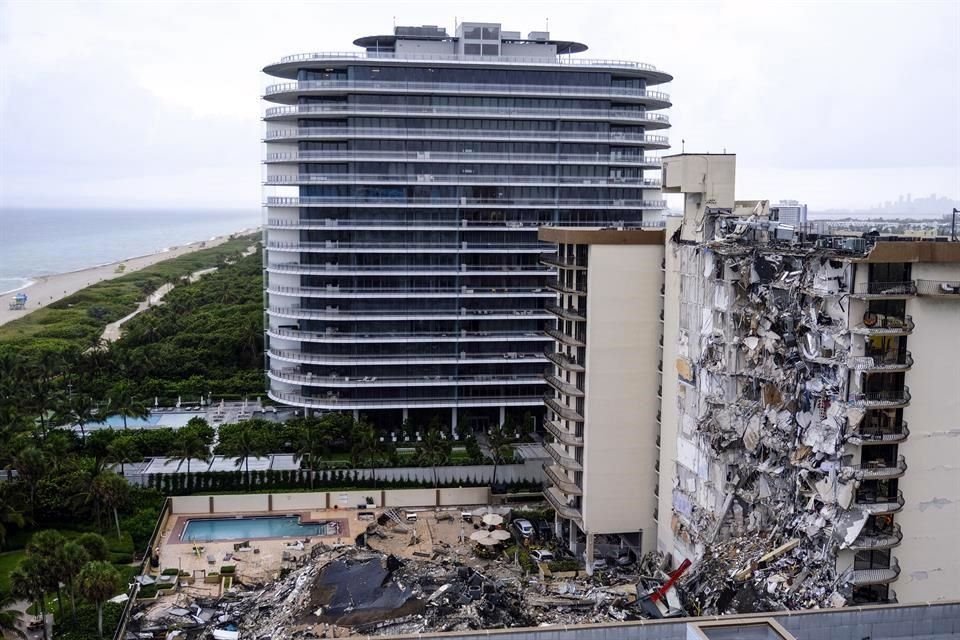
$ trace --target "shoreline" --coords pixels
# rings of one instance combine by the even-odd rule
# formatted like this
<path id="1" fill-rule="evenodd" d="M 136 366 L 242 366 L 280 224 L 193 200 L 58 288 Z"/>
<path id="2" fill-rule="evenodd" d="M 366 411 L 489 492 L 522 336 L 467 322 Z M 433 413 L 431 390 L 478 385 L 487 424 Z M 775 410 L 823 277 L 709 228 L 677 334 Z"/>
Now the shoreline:
<path id="1" fill-rule="evenodd" d="M 71 271 L 45 276 L 30 277 L 29 282 L 21 287 L 0 293 L 6 300 L 0 301 L 0 326 L 21 318 L 92 285 L 132 273 L 160 262 L 200 250 L 214 247 L 224 243 L 231 238 L 256 232 L 258 228 L 248 228 L 202 240 L 163 249 L 156 252 L 128 258 Z M 27 307 L 23 310 L 11 310 L 7 307 L 11 297 L 17 293 L 25 293 L 28 297 Z M 126 267 L 121 272 L 117 272 L 117 267 L 122 264 Z"/>

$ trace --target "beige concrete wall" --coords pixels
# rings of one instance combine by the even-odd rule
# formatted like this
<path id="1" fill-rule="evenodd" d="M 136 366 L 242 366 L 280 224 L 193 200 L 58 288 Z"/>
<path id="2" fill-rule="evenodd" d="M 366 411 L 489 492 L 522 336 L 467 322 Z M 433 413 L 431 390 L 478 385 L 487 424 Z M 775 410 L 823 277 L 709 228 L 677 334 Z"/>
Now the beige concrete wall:
<path id="1" fill-rule="evenodd" d="M 654 245 L 591 245 L 588 276 L 585 402 L 583 508 L 584 527 L 588 533 L 634 532 L 642 529 L 644 551 L 654 548 L 656 534 L 653 520 L 656 447 L 656 424 L 659 350 L 658 346 L 662 247 Z"/>
<path id="2" fill-rule="evenodd" d="M 384 501 L 387 506 L 393 507 L 434 506 L 436 503 L 436 489 L 398 489 L 384 491 Z"/>
<path id="3" fill-rule="evenodd" d="M 214 513 L 252 512 L 257 511 L 268 511 L 268 494 L 252 494 L 250 495 L 222 495 L 214 496 Z"/>
<path id="4" fill-rule="evenodd" d="M 675 462 L 677 455 L 677 422 L 678 418 L 677 403 L 678 386 L 676 364 L 678 354 L 677 347 L 680 307 L 680 279 L 676 256 L 668 244 L 664 254 L 666 262 L 664 308 L 664 337 L 663 360 L 664 364 L 663 387 L 663 399 L 661 403 L 660 443 L 659 456 L 660 461 L 657 536 L 657 548 L 661 551 L 673 553 L 672 510 L 672 492 L 675 474 Z M 670 238 L 680 224 L 680 217 L 666 218 L 666 237 Z"/>
<path id="5" fill-rule="evenodd" d="M 374 501 L 374 506 L 381 507 L 381 491 L 376 489 L 368 489 L 370 490 L 352 491 L 331 491 L 329 503 L 331 508 L 335 507 L 342 508 L 356 508 L 358 505 L 365 504 L 367 497 L 372 497 Z"/>
<path id="6" fill-rule="evenodd" d="M 325 492 L 319 493 L 313 492 L 311 493 L 285 493 L 273 494 L 272 505 L 272 511 L 318 510 L 326 508 L 327 496 Z"/>
<path id="7" fill-rule="evenodd" d="M 910 405 L 904 411 L 904 418 L 909 424 L 910 436 L 899 448 L 909 466 L 900 483 L 906 507 L 894 517 L 901 526 L 904 535 L 903 544 L 892 552 L 899 559 L 902 573 L 893 586 L 901 603 L 929 601 L 957 596 L 957 577 L 960 573 L 960 546 L 957 541 L 960 527 L 960 382 L 960 300 L 920 296 L 907 301 L 907 313 L 912 315 L 916 328 L 907 340 L 907 346 L 914 358 L 914 367 L 905 375 L 912 397 Z M 932 264 L 914 264 L 912 274 L 915 279 L 960 280 L 960 265 Z"/>
<path id="8" fill-rule="evenodd" d="M 439 490 L 439 506 L 480 505 L 485 505 L 490 503 L 490 493 L 489 488 L 483 487 L 478 488 L 452 488 Z"/>
<path id="9" fill-rule="evenodd" d="M 184 513 L 209 513 L 210 496 L 177 496 L 171 498 L 171 513 L 175 514 Z"/>

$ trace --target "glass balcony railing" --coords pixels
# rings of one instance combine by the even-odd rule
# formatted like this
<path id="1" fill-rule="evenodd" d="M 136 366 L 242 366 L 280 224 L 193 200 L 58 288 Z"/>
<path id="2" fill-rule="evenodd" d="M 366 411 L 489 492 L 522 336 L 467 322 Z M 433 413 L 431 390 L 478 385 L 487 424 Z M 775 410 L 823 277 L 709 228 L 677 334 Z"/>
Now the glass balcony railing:
<path id="1" fill-rule="evenodd" d="M 479 243 L 469 242 L 447 243 L 387 242 L 342 242 L 338 241 L 316 242 L 291 242 L 269 241 L 265 245 L 267 249 L 278 251 L 305 252 L 340 252 L 344 253 L 363 252 L 382 253 L 389 252 L 412 253 L 447 252 L 457 253 L 484 252 L 500 253 L 506 251 L 522 253 L 551 253 L 557 250 L 553 246 L 537 243 Z"/>
<path id="2" fill-rule="evenodd" d="M 265 120 L 295 120 L 302 117 L 333 115 L 361 116 L 372 115 L 399 115 L 474 118 L 480 117 L 504 119 L 521 118 L 525 119 L 622 121 L 628 123 L 643 124 L 649 117 L 644 111 L 624 109 L 532 108 L 485 106 L 476 107 L 415 105 L 375 105 L 330 103 L 277 106 L 266 109 Z M 547 139 L 551 132 L 544 132 Z"/>
<path id="3" fill-rule="evenodd" d="M 597 142 L 618 145 L 626 143 L 645 143 L 650 138 L 648 134 L 610 131 L 601 132 L 585 131 L 552 131 L 509 129 L 465 129 L 413 127 L 400 128 L 340 126 L 336 127 L 289 127 L 267 131 L 264 135 L 265 142 L 323 139 L 367 138 L 376 139 L 409 139 L 478 140 L 491 139 L 498 140 L 573 141 Z M 637 114 L 647 129 L 667 128 L 670 123 L 668 116 L 658 113 L 647 113 Z"/>
<path id="4" fill-rule="evenodd" d="M 890 390 L 852 394 L 848 402 L 852 406 L 864 408 L 878 408 L 904 406 L 910 403 L 911 396 L 908 387 L 901 390 Z"/>
<path id="5" fill-rule="evenodd" d="M 366 151 L 358 150 L 332 151 L 300 151 L 272 152 L 265 155 L 264 160 L 267 164 L 278 163 L 295 163 L 315 161 L 329 162 L 336 161 L 365 161 L 428 162 L 516 164 L 541 163 L 553 165 L 562 164 L 617 164 L 645 166 L 659 166 L 662 161 L 658 158 L 636 154 L 610 153 L 580 154 L 560 153 L 512 153 L 413 151 Z M 668 145 L 668 139 L 662 136 L 645 136 L 651 144 Z"/>
<path id="6" fill-rule="evenodd" d="M 437 298 L 528 297 L 551 298 L 555 295 L 545 288 L 527 287 L 432 287 L 428 288 L 420 287 L 376 288 L 360 287 L 294 287 L 274 285 L 268 285 L 266 291 L 271 294 L 299 297 L 334 298 L 376 298 L 380 299 Z"/>
<path id="7" fill-rule="evenodd" d="M 372 219 L 360 217 L 352 217 L 348 219 L 295 219 L 269 218 L 266 225 L 267 229 L 288 230 L 395 230 L 401 231 L 416 230 L 450 230 L 464 233 L 469 232 L 501 231 L 508 232 L 536 232 L 539 227 L 560 224 L 565 227 L 586 227 L 611 226 L 613 220 L 582 221 L 521 221 L 489 220 L 481 221 L 462 219 L 458 220 L 424 219 L 411 218 L 399 220 L 393 220 L 382 218 Z M 663 221 L 648 221 L 642 220 L 632 224 L 617 224 L 629 228 L 663 229 L 664 225 Z"/>
<path id="8" fill-rule="evenodd" d="M 653 106 L 670 106 L 670 94 L 636 87 L 589 86 L 570 84 L 551 85 L 439 82 L 351 80 L 306 80 L 270 85 L 266 87 L 265 98 L 284 97 L 295 99 L 298 95 L 308 93 L 348 93 L 360 92 L 447 95 L 546 96 L 577 96 L 614 97 L 621 100 L 632 100 L 649 103 Z"/>
<path id="9" fill-rule="evenodd" d="M 296 306 L 283 307 L 271 306 L 267 308 L 271 315 L 293 318 L 328 320 L 349 320 L 372 321 L 407 320 L 423 319 L 428 320 L 460 320 L 465 319 L 496 320 L 531 319 L 544 320 L 552 318 L 550 314 L 540 310 L 516 309 L 495 310 L 491 309 L 432 310 L 407 311 L 389 308 L 379 309 L 367 309 L 360 311 L 339 308 L 313 309 Z"/>
<path id="10" fill-rule="evenodd" d="M 350 275 L 354 274 L 383 276 L 390 275 L 406 275 L 422 273 L 436 275 L 539 275 L 547 276 L 554 275 L 553 271 L 542 266 L 498 265 L 485 266 L 468 265 L 384 265 L 374 266 L 368 265 L 312 264 L 290 263 L 269 263 L 266 271 L 277 273 L 328 274 Z"/>
<path id="11" fill-rule="evenodd" d="M 660 189 L 661 185 L 659 180 L 638 177 L 568 176 L 485 175 L 475 174 L 436 175 L 432 174 L 377 175 L 369 174 L 302 174 L 295 176 L 268 176 L 264 183 L 269 186 L 283 186 L 325 184 L 432 184 L 440 185 L 477 184 L 525 184 L 571 186 L 591 186 L 630 187 L 642 189 Z"/>
<path id="12" fill-rule="evenodd" d="M 508 375 L 469 375 L 451 376 L 447 375 L 398 377 L 394 376 L 329 376 L 315 375 L 294 369 L 270 369 L 268 374 L 271 379 L 304 386 L 328 388 L 385 387 L 405 387 L 466 385 L 477 386 L 508 385 L 543 385 L 542 376 Z M 542 405 L 542 396 L 537 396 L 536 405 Z"/>
<path id="13" fill-rule="evenodd" d="M 611 67 L 623 70 L 643 71 L 653 73 L 662 73 L 654 65 L 633 61 L 610 59 L 596 59 L 560 55 L 552 56 L 479 56 L 431 53 L 418 54 L 405 52 L 352 51 L 348 52 L 317 52 L 297 54 L 284 57 L 278 62 L 267 68 L 298 63 L 315 62 L 326 62 L 342 60 L 364 60 L 406 62 L 423 62 L 428 61 L 454 63 L 470 62 L 474 63 L 482 61 L 484 65 L 513 65 L 587 68 L 592 67 Z"/>
<path id="14" fill-rule="evenodd" d="M 527 198 L 493 198 L 451 197 L 424 198 L 418 197 L 394 197 L 385 196 L 342 196 L 268 197 L 264 205 L 268 207 L 315 207 L 328 206 L 332 207 L 355 206 L 390 207 L 407 207 L 411 205 L 429 207 L 455 207 L 513 208 L 520 207 L 533 208 L 542 207 L 568 209 L 590 209 L 594 208 L 611 209 L 666 209 L 666 200 L 618 199 Z"/>
<path id="15" fill-rule="evenodd" d="M 551 338 L 541 331 L 466 331 L 434 332 L 343 332 L 337 331 L 317 332 L 271 327 L 266 330 L 271 337 L 299 341 L 325 343 L 387 343 L 472 342 L 548 342 Z"/>
<path id="16" fill-rule="evenodd" d="M 857 371 L 905 371 L 912 367 L 914 362 L 911 354 L 908 350 L 902 353 L 894 352 L 885 352 L 869 353 L 864 356 L 855 356 L 848 359 L 848 367 Z"/>
<path id="17" fill-rule="evenodd" d="M 336 410 L 369 409 L 393 409 L 423 407 L 435 408 L 452 407 L 517 406 L 524 407 L 535 407 L 541 404 L 538 396 L 509 396 L 475 397 L 471 396 L 423 398 L 419 397 L 409 398 L 388 398 L 372 399 L 341 397 L 335 394 L 320 396 L 309 396 L 270 389 L 267 396 L 278 402 L 290 405 L 311 408 Z"/>
<path id="18" fill-rule="evenodd" d="M 851 572 L 849 577 L 849 581 L 852 585 L 857 586 L 872 584 L 885 584 L 896 580 L 900 573 L 900 567 L 897 558 L 891 557 L 890 566 L 885 568 L 856 569 Z"/>
<path id="19" fill-rule="evenodd" d="M 887 428 L 873 428 L 862 425 L 860 431 L 850 435 L 849 442 L 856 444 L 889 444 L 902 442 L 908 438 L 910 433 L 907 421 L 901 421 L 901 424 Z"/>
<path id="20" fill-rule="evenodd" d="M 411 355 L 331 355 L 305 352 L 298 350 L 268 349 L 267 353 L 270 357 L 290 362 L 356 366 L 377 365 L 461 364 L 465 365 L 499 363 L 512 360 L 523 360 L 533 362 L 546 362 L 545 356 L 538 352 L 508 352 L 455 354 Z"/>

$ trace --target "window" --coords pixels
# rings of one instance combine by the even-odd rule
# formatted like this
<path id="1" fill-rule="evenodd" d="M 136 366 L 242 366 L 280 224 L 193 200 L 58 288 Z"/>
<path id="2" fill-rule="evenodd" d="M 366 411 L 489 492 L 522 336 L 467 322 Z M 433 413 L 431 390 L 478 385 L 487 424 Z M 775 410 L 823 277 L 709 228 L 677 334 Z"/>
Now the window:
<path id="1" fill-rule="evenodd" d="M 467 55 L 481 55 L 481 44 L 472 44 L 468 43 L 464 45 L 464 53 Z"/>

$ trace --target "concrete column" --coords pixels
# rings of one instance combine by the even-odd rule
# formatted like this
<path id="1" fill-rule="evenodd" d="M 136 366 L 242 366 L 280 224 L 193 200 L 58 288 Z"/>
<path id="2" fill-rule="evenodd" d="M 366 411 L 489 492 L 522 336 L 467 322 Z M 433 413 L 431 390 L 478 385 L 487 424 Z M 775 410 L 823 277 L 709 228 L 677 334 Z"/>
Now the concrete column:
<path id="1" fill-rule="evenodd" d="M 458 434 L 457 428 L 458 426 L 458 411 L 457 407 L 453 407 L 451 415 L 451 432 L 454 439 L 456 439 Z"/>
<path id="2" fill-rule="evenodd" d="M 405 422 L 408 420 L 409 416 L 409 412 L 408 408 L 404 407 L 402 410 L 402 421 Z"/>
<path id="3" fill-rule="evenodd" d="M 499 409 L 499 425 L 501 426 L 504 424 L 506 415 L 506 407 L 502 405 Z"/>
<path id="4" fill-rule="evenodd" d="M 594 550 L 594 535 L 591 533 L 587 533 L 586 536 L 585 561 L 588 575 L 592 575 L 593 570 Z"/>
<path id="5" fill-rule="evenodd" d="M 360 410 L 354 409 L 353 412 L 353 417 L 355 421 L 358 421 L 360 416 L 359 411 Z"/>
<path id="6" fill-rule="evenodd" d="M 572 521 L 568 521 L 568 549 L 572 552 L 570 553 L 575 553 L 576 547 L 576 537 L 577 527 Z"/>

